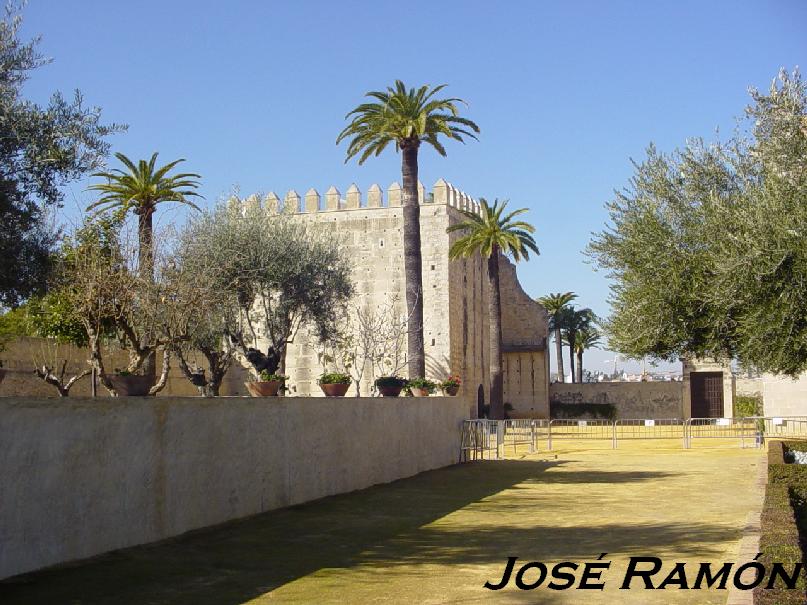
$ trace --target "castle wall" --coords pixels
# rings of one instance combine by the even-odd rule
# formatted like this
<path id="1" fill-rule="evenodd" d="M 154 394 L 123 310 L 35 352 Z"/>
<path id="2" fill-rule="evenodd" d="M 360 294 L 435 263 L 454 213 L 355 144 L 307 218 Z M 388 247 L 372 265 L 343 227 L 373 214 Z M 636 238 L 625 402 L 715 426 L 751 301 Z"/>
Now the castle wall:
<path id="1" fill-rule="evenodd" d="M 478 212 L 479 203 L 441 179 L 429 195 L 420 185 L 424 335 L 427 377 L 440 380 L 451 374 L 458 374 L 464 379 L 460 395 L 475 403 L 480 386 L 488 403 L 489 328 L 486 265 L 480 257 L 448 261 L 448 249 L 462 234 L 445 232 L 448 226 L 466 220 L 460 210 Z M 247 203 L 262 204 L 269 209 L 291 208 L 300 220 L 312 221 L 340 239 L 354 262 L 353 280 L 357 291 L 352 307 L 382 309 L 395 301 L 400 317 L 406 316 L 402 223 L 401 188 L 395 182 L 384 195 L 377 185 L 370 186 L 365 199 L 354 184 L 343 195 L 332 186 L 322 199 L 316 190 L 310 189 L 304 197 L 291 190 L 282 201 L 272 192 L 263 201 L 251 197 Z M 517 356 L 506 353 L 505 372 L 512 360 L 511 379 L 505 378 L 505 400 L 526 409 L 548 410 L 548 374 L 545 354 L 546 332 L 546 313 L 520 288 L 512 262 L 501 259 L 504 345 L 522 347 Z M 289 375 L 290 395 L 318 396 L 321 392 L 315 381 L 329 364 L 323 359 L 323 348 L 302 329 L 288 348 L 284 372 Z M 371 393 L 373 373 L 367 368 L 359 387 L 362 396 Z M 403 365 L 397 373 L 407 375 Z M 357 394 L 354 384 L 348 394 Z M 476 405 L 472 405 L 471 415 L 476 415 Z M 405 359 L 405 337 L 402 346 Z"/>

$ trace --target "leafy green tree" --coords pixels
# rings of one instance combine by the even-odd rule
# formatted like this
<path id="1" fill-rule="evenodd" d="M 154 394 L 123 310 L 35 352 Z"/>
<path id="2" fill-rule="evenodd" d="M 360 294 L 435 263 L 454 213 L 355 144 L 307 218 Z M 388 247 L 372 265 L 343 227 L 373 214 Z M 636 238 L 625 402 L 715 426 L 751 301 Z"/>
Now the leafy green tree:
<path id="1" fill-rule="evenodd" d="M 556 348 L 557 378 L 558 382 L 564 382 L 565 378 L 563 364 L 563 344 L 561 332 L 564 326 L 563 321 L 565 317 L 562 311 L 578 296 L 572 292 L 567 292 L 563 293 L 552 293 L 538 298 L 537 302 L 545 308 L 549 316 L 549 329 L 553 331 Z"/>
<path id="2" fill-rule="evenodd" d="M 62 186 L 102 166 L 109 149 L 106 136 L 126 129 L 123 125 L 101 123 L 100 108 L 86 107 L 78 90 L 70 102 L 56 92 L 44 107 L 22 98 L 22 89 L 31 72 L 50 62 L 37 51 L 38 38 L 27 42 L 19 39 L 21 16 L 16 4 L 6 4 L 5 14 L 0 23 L 0 259 L 0 306 L 15 306 L 33 294 L 44 290 L 52 252 L 58 236 L 51 224 L 50 215 L 60 205 L 63 198 Z"/>
<path id="3" fill-rule="evenodd" d="M 425 377 L 425 359 L 423 325 L 423 302 L 420 215 L 418 200 L 418 154 L 421 144 L 431 145 L 441 156 L 447 156 L 440 137 L 463 142 L 465 136 L 475 139 L 480 130 L 474 122 L 459 115 L 457 105 L 465 102 L 457 98 L 434 98 L 446 85 L 409 88 L 398 79 L 393 87 L 388 87 L 386 91 L 372 91 L 364 95 L 375 100 L 360 105 L 345 116 L 350 122 L 337 137 L 337 144 L 349 138 L 346 162 L 357 155 L 359 164 L 363 164 L 369 157 L 379 155 L 392 143 L 402 156 L 403 232 L 406 296 L 408 319 L 408 362 L 410 379 Z"/>
<path id="4" fill-rule="evenodd" d="M 231 205 L 221 205 L 213 211 L 194 216 L 181 236 L 178 261 L 189 275 L 207 275 L 213 288 L 228 295 L 223 308 L 236 312 L 220 315 L 215 326 L 221 337 L 232 343 L 257 372 L 276 373 L 285 362 L 286 348 L 302 328 L 324 343 L 337 336 L 344 306 L 353 294 L 350 262 L 340 248 L 338 240 L 316 226 L 296 219 L 287 213 L 274 213 L 249 205 L 242 210 L 240 200 Z"/>
<path id="5" fill-rule="evenodd" d="M 708 144 L 694 139 L 683 149 L 664 155 L 651 146 L 644 162 L 635 164 L 635 173 L 628 186 L 609 203 L 610 224 L 591 241 L 588 251 L 595 263 L 612 277 L 611 298 L 612 314 L 605 326 L 612 347 L 633 358 L 647 356 L 672 361 L 682 357 L 737 358 L 741 363 L 766 371 L 796 376 L 807 368 L 807 249 L 804 236 L 807 227 L 807 88 L 798 73 L 781 72 L 766 94 L 752 90 L 752 102 L 737 134 L 727 141 Z"/>
<path id="6" fill-rule="evenodd" d="M 500 256 L 509 255 L 517 262 L 522 259 L 528 260 L 530 251 L 540 254 L 532 234 L 535 230 L 532 225 L 524 221 L 514 220 L 517 216 L 526 212 L 524 208 L 505 214 L 508 202 L 495 200 L 491 207 L 484 198 L 480 198 L 480 214 L 463 211 L 466 221 L 448 227 L 447 232 L 462 232 L 462 236 L 454 241 L 449 250 L 449 259 L 455 259 L 477 255 L 487 260 L 487 269 L 489 300 L 490 344 L 490 417 L 496 419 L 504 419 L 502 356 L 502 333 L 499 270 Z"/>

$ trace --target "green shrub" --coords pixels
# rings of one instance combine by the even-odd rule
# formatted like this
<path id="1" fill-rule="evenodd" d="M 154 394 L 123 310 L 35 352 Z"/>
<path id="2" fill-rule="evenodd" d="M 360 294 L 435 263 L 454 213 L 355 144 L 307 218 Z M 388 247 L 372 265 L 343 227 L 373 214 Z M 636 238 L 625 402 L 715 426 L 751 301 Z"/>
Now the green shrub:
<path id="1" fill-rule="evenodd" d="M 774 441 L 769 443 L 768 454 L 768 480 L 761 518 L 760 550 L 762 554 L 759 560 L 770 573 L 774 563 L 781 563 L 789 573 L 804 556 L 801 545 L 807 537 L 807 465 L 785 464 L 785 452 L 789 449 L 799 449 L 807 447 L 807 442 L 780 442 Z M 805 603 L 805 578 L 802 572 L 795 590 L 788 590 L 778 579 L 776 588 L 769 590 L 763 588 L 767 580 L 754 591 L 754 603 L 762 605 L 793 605 Z"/>
<path id="2" fill-rule="evenodd" d="M 613 404 L 575 403 L 550 402 L 550 418 L 555 419 L 602 419 L 615 420 L 617 415 L 616 408 Z"/>
<path id="3" fill-rule="evenodd" d="M 736 396 L 734 403 L 734 417 L 739 418 L 764 415 L 763 414 L 762 398 L 758 396 Z"/>

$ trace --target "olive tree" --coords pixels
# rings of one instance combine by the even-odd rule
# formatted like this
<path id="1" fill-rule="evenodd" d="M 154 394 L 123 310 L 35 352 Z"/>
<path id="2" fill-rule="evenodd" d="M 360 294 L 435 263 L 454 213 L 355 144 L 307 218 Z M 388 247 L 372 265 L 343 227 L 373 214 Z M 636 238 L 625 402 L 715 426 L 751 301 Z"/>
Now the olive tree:
<path id="1" fill-rule="evenodd" d="M 221 333 L 250 364 L 256 373 L 265 370 L 272 374 L 284 368 L 286 348 L 303 325 L 321 341 L 328 341 L 337 333 L 341 309 L 353 293 L 350 266 L 336 239 L 321 228 L 289 213 L 265 210 L 254 204 L 245 204 L 237 198 L 192 218 L 181 235 L 180 260 L 185 270 L 198 274 L 208 272 L 219 291 L 226 293 L 235 313 L 229 316 L 222 316 Z"/>
<path id="2" fill-rule="evenodd" d="M 612 277 L 611 298 L 612 314 L 605 326 L 611 347 L 632 357 L 650 356 L 671 361 L 685 356 L 732 358 L 761 370 L 795 376 L 807 369 L 807 204 L 807 89 L 798 72 L 781 72 L 767 92 L 751 90 L 752 102 L 736 134 L 728 140 L 707 144 L 700 140 L 690 141 L 685 148 L 665 155 L 651 146 L 644 161 L 635 165 L 635 173 L 627 188 L 618 192 L 608 205 L 611 223 L 591 241 L 588 250 L 596 265 Z"/>

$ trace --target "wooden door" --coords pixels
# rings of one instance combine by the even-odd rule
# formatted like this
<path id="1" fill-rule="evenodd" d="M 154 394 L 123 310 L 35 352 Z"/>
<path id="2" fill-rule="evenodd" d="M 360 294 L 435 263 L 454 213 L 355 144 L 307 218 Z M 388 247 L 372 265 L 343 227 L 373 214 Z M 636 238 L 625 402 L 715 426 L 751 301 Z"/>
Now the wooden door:
<path id="1" fill-rule="evenodd" d="M 723 385 L 723 372 L 691 372 L 690 377 L 691 399 L 691 418 L 719 418 L 724 416 Z"/>

